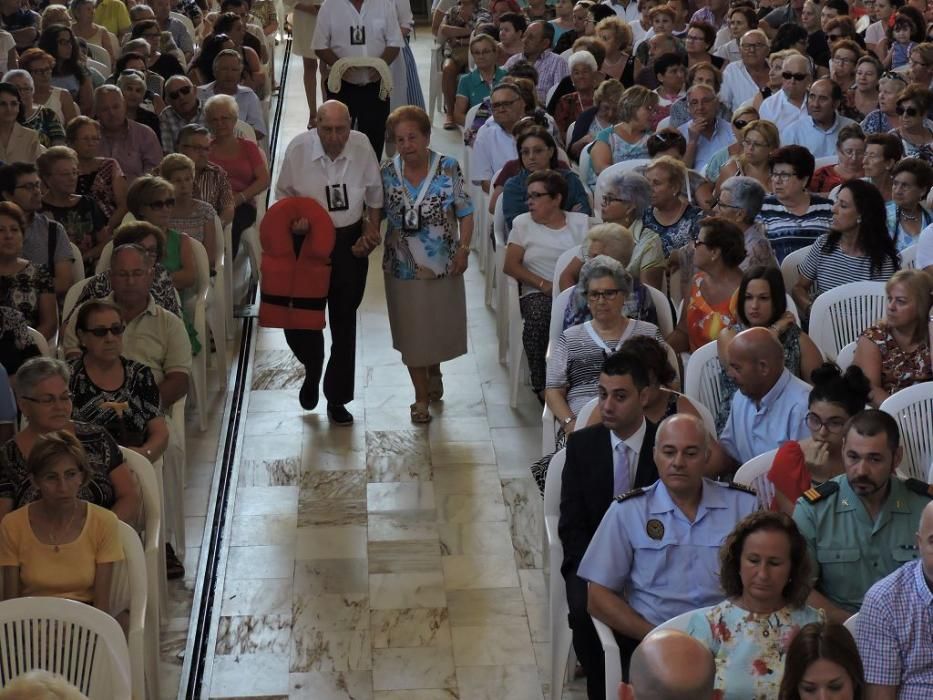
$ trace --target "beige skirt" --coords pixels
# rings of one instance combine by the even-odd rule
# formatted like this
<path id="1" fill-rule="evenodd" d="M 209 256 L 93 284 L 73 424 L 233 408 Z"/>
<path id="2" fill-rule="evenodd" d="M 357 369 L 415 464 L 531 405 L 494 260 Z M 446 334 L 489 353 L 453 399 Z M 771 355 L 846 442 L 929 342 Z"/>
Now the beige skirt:
<path id="1" fill-rule="evenodd" d="M 467 352 L 467 329 L 464 279 L 462 275 L 430 280 L 400 280 L 386 273 L 385 285 L 388 313 L 393 343 L 393 347 L 401 353 L 403 362 L 407 367 L 424 367 L 451 360 Z"/>

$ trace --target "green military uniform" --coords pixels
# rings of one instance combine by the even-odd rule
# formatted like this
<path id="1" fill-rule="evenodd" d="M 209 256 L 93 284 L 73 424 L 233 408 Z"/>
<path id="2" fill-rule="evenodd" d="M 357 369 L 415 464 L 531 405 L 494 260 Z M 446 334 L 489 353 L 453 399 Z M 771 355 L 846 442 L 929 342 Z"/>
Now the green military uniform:
<path id="1" fill-rule="evenodd" d="M 797 501 L 793 518 L 807 542 L 815 577 L 815 588 L 836 605 L 854 613 L 858 611 L 867 590 L 876 582 L 907 562 L 919 558 L 915 541 L 921 512 L 933 496 L 925 483 L 913 480 L 908 483 L 892 477 L 890 493 L 874 523 L 860 498 L 852 489 L 845 475 L 840 475 L 807 492 Z"/>

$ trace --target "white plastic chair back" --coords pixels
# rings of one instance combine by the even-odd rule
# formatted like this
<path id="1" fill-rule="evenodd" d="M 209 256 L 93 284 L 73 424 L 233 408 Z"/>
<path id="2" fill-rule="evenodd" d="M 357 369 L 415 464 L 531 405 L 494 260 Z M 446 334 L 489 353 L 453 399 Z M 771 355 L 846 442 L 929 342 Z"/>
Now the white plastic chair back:
<path id="1" fill-rule="evenodd" d="M 0 686 L 4 686 L 17 677 L 36 669 L 42 669 L 62 676 L 91 699 L 132 700 L 130 657 L 126 639 L 120 626 L 112 616 L 90 605 L 60 598 L 44 597 L 24 597 L 0 602 L 0 640 L 17 640 L 20 644 L 3 643 L 0 647 Z"/>
<path id="2" fill-rule="evenodd" d="M 206 430 L 206 420 L 208 396 L 207 387 L 207 357 L 210 353 L 210 341 L 208 335 L 207 315 L 208 293 L 210 289 L 210 277 L 208 257 L 204 245 L 192 237 L 188 237 L 196 263 L 197 279 L 192 299 L 194 306 L 192 317 L 194 327 L 202 346 L 201 351 L 193 357 L 192 370 L 193 386 L 200 431 Z M 222 348 L 222 336 L 218 336 L 218 346 Z"/>
<path id="3" fill-rule="evenodd" d="M 580 410 L 575 424 L 581 428 L 586 426 L 598 404 L 598 398 L 593 398 L 585 404 Z"/>
<path id="4" fill-rule="evenodd" d="M 591 190 L 590 182 L 594 174 L 592 167 L 590 150 L 592 143 L 581 149 L 578 164 L 578 172 L 582 183 L 587 190 Z"/>
<path id="5" fill-rule="evenodd" d="M 708 606 L 694 610 L 688 611 L 666 621 L 657 626 L 656 630 L 665 630 L 686 631 L 690 620 L 697 613 L 702 614 L 709 610 Z"/>
<path id="6" fill-rule="evenodd" d="M 916 269 L 917 244 L 909 246 L 900 252 L 901 264 L 901 269 Z"/>
<path id="7" fill-rule="evenodd" d="M 128 610 L 128 623 L 127 642 L 130 653 L 131 679 L 134 697 L 140 698 L 145 697 L 145 672 L 147 655 L 151 654 L 157 658 L 158 646 L 148 648 L 144 641 L 144 630 L 147 624 L 147 608 L 148 596 L 145 558 L 139 537 L 133 527 L 119 520 L 118 526 L 121 543 L 124 551 L 124 560 L 114 564 L 111 588 L 111 614 L 118 614 Z"/>
<path id="8" fill-rule="evenodd" d="M 32 327 L 27 327 L 28 334 L 39 350 L 41 355 L 45 357 L 51 357 L 53 356 L 51 352 L 46 338 L 36 329 Z"/>
<path id="9" fill-rule="evenodd" d="M 692 407 L 696 410 L 704 424 L 705 429 L 712 438 L 716 439 L 717 435 L 714 416 L 706 406 L 697 400 L 690 397 L 685 394 L 680 394 L 689 401 Z M 668 346 L 670 360 L 670 353 L 674 351 Z"/>
<path id="10" fill-rule="evenodd" d="M 697 349 L 689 358 L 685 371 L 684 392 L 689 398 L 702 404 L 714 415 L 718 410 L 721 398 L 719 379 L 721 368 L 716 341 L 712 341 Z"/>
<path id="11" fill-rule="evenodd" d="M 553 290 L 559 290 L 559 277 L 570 263 L 573 258 L 581 255 L 581 250 L 579 245 L 571 248 L 560 254 L 555 265 L 552 280 Z"/>
<path id="12" fill-rule="evenodd" d="M 509 336 L 508 327 L 508 286 L 505 274 L 503 270 L 506 249 L 505 222 L 502 209 L 503 204 L 501 195 L 496 202 L 493 220 L 493 234 L 495 246 L 494 258 L 492 263 L 493 269 L 487 270 L 487 274 L 495 275 L 495 295 L 496 325 L 500 364 L 505 364 L 507 360 Z"/>
<path id="13" fill-rule="evenodd" d="M 62 319 L 63 321 L 69 318 L 84 288 L 89 282 L 91 278 L 85 278 L 73 284 L 66 293 L 63 303 Z"/>
<path id="14" fill-rule="evenodd" d="M 765 475 L 769 472 L 778 449 L 774 449 L 753 458 L 744 463 L 737 471 L 734 476 L 733 482 L 747 486 L 754 486 L 757 479 Z"/>
<path id="15" fill-rule="evenodd" d="M 904 449 L 904 455 L 898 471 L 905 476 L 925 480 L 933 459 L 933 392 L 933 382 L 925 382 L 898 391 L 882 402 L 879 409 L 894 417 L 900 429 L 902 445 Z"/>
<path id="16" fill-rule="evenodd" d="M 657 126 L 656 131 L 660 131 L 660 130 L 668 128 L 670 125 L 671 119 L 670 117 L 666 117 L 660 121 Z"/>
<path id="17" fill-rule="evenodd" d="M 237 137 L 246 139 L 255 143 L 257 143 L 257 139 L 255 130 L 251 125 L 244 121 L 238 119 L 235 128 L 235 133 Z"/>
<path id="18" fill-rule="evenodd" d="M 787 309 L 793 316 L 798 326 L 801 324 L 798 310 L 795 302 L 790 294 L 786 294 L 786 303 Z"/>
<path id="19" fill-rule="evenodd" d="M 817 170 L 817 169 L 831 165 L 836 165 L 839 161 L 838 155 L 833 155 L 829 156 L 820 157 L 815 159 L 815 164 L 814 169 Z"/>
<path id="20" fill-rule="evenodd" d="M 857 629 L 857 624 L 859 613 L 855 613 L 844 621 L 844 627 L 849 631 L 851 635 L 855 638 Z"/>
<path id="21" fill-rule="evenodd" d="M 672 333 L 674 328 L 673 315 L 669 301 L 663 292 L 649 285 L 643 285 L 650 295 L 656 310 L 658 321 L 658 326 L 662 335 L 666 338 Z"/>
<path id="22" fill-rule="evenodd" d="M 566 458 L 565 450 L 561 449 L 554 454 L 549 465 L 545 483 L 544 502 L 544 522 L 545 550 L 548 554 L 548 572 L 549 620 L 552 644 L 551 655 L 551 700 L 557 700 L 561 698 L 571 646 L 571 633 L 568 623 L 568 607 L 565 582 L 560 571 L 563 559 L 563 546 L 558 534 L 562 474 Z"/>
<path id="23" fill-rule="evenodd" d="M 102 250 L 95 267 L 95 273 L 99 274 L 110 269 L 110 262 L 113 251 L 113 241 L 108 241 Z"/>
<path id="24" fill-rule="evenodd" d="M 194 43 L 196 41 L 196 32 L 193 23 L 189 17 L 182 13 L 171 11 L 170 16 L 181 22 L 185 27 L 185 28 Z"/>
<path id="25" fill-rule="evenodd" d="M 809 245 L 792 252 L 787 255 L 781 263 L 781 271 L 784 282 L 786 292 L 789 293 L 796 284 L 800 276 L 799 268 L 809 252 L 812 246 Z"/>
<path id="26" fill-rule="evenodd" d="M 849 343 L 840 350 L 836 358 L 836 364 L 844 371 L 853 363 L 858 340 Z"/>
<path id="27" fill-rule="evenodd" d="M 571 140 L 574 128 L 575 128 L 575 120 L 569 126 L 565 134 L 565 142 L 566 148 L 570 148 L 571 144 Z"/>
<path id="28" fill-rule="evenodd" d="M 563 328 L 563 322 L 567 307 L 575 288 L 572 287 L 565 290 L 556 296 L 552 303 L 549 331 L 548 355 L 550 355 L 550 350 L 558 340 Z"/>
<path id="29" fill-rule="evenodd" d="M 76 244 L 70 241 L 69 241 L 72 257 L 72 284 L 73 284 L 85 278 L 85 271 L 83 259 L 80 250 Z"/>
<path id="30" fill-rule="evenodd" d="M 835 360 L 842 347 L 858 338 L 863 331 L 883 318 L 885 307 L 885 284 L 881 282 L 855 282 L 842 285 L 827 291 L 816 298 L 811 309 L 809 330 L 811 338 L 829 360 Z"/>
<path id="31" fill-rule="evenodd" d="M 106 76 L 111 72 L 111 57 L 108 51 L 101 46 L 87 42 L 87 45 L 89 58 L 104 66 L 107 72 L 102 74 Z"/>

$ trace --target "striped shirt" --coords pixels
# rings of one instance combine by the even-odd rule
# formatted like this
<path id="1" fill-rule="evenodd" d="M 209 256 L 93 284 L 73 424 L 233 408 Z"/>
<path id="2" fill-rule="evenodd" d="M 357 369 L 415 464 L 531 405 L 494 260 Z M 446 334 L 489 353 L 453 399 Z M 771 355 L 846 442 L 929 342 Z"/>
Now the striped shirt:
<path id="1" fill-rule="evenodd" d="M 828 239 L 828 234 L 823 234 L 816 240 L 799 269 L 801 276 L 812 281 L 811 294 L 813 300 L 823 293 L 843 284 L 862 281 L 887 281 L 897 270 L 897 266 L 890 258 L 886 258 L 880 269 L 872 269 L 872 260 L 866 256 L 853 256 L 846 253 L 837 245 L 831 252 L 825 252 L 824 248 Z"/>
<path id="2" fill-rule="evenodd" d="M 767 228 L 767 237 L 771 243 L 778 262 L 782 262 L 787 254 L 812 243 L 819 235 L 830 232 L 832 218 L 832 201 L 822 196 L 811 194 L 808 209 L 800 216 L 789 211 L 773 194 L 765 198 L 759 217 Z"/>
<path id="3" fill-rule="evenodd" d="M 933 594 L 924 573 L 921 561 L 913 561 L 905 564 L 873 585 L 865 595 L 857 625 L 856 639 L 861 657 L 865 666 L 865 677 L 869 684 L 898 687 L 897 696 L 899 700 L 926 700 L 933 695 L 933 646 L 930 642 L 933 637 Z"/>

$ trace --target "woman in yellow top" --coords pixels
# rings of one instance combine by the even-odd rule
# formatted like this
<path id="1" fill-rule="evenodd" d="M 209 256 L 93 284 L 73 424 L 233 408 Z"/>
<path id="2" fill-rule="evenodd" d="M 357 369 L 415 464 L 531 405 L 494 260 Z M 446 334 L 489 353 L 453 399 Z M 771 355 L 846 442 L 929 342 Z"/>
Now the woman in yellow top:
<path id="1" fill-rule="evenodd" d="M 113 564 L 124 559 L 118 528 L 118 519 L 112 512 L 78 498 L 78 492 L 90 476 L 86 453 L 77 438 L 65 431 L 55 431 L 39 437 L 29 455 L 27 465 L 30 475 L 40 494 L 39 499 L 6 515 L 0 523 L 0 569 L 3 575 L 3 595 L 5 599 L 27 596 L 59 597 L 90 604 L 106 612 L 110 611 L 110 594 Z"/>

